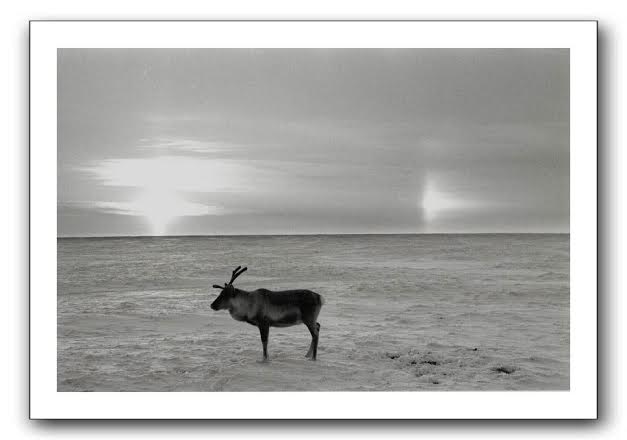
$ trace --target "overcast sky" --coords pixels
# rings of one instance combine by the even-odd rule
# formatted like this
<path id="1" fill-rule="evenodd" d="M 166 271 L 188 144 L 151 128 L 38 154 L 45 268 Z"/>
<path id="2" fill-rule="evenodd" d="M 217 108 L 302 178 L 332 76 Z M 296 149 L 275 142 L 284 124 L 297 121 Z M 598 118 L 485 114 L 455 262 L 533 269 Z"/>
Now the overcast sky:
<path id="1" fill-rule="evenodd" d="M 453 232 L 569 232 L 569 50 L 507 49 L 425 49 L 205 50 L 62 49 L 58 51 L 58 232 L 60 236 L 108 235 Z"/>

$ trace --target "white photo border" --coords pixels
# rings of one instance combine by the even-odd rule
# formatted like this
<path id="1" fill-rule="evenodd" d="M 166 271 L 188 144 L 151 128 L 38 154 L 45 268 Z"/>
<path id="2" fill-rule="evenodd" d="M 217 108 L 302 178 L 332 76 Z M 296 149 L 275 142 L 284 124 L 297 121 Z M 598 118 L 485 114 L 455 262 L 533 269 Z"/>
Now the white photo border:
<path id="1" fill-rule="evenodd" d="M 585 21 L 30 21 L 30 418 L 39 419 L 271 419 L 280 414 L 282 419 L 593 419 L 597 417 L 597 21 Z M 57 385 L 57 52 L 59 48 L 213 48 L 569 48 L 570 55 L 570 391 L 451 392 L 290 392 L 287 400 L 282 392 L 57 392 Z"/>

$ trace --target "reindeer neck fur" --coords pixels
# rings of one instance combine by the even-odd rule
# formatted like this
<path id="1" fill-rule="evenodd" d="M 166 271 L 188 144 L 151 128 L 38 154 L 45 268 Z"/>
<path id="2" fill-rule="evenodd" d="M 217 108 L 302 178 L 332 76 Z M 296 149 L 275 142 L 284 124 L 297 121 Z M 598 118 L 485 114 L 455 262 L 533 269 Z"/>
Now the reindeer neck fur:
<path id="1" fill-rule="evenodd" d="M 231 316 L 238 321 L 245 321 L 250 322 L 253 318 L 255 313 L 255 309 L 249 298 L 250 292 L 240 289 L 234 288 L 233 296 L 231 297 L 228 310 Z"/>

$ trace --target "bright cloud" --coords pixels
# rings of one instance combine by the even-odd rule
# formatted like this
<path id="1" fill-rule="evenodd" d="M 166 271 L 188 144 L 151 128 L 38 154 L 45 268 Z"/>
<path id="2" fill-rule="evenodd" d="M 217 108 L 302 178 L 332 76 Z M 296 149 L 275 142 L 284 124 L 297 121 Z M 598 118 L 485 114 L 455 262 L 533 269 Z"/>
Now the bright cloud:
<path id="1" fill-rule="evenodd" d="M 208 205 L 190 201 L 186 198 L 185 193 L 204 193 L 252 190 L 255 177 L 260 178 L 259 172 L 253 172 L 252 168 L 231 161 L 203 159 L 180 156 L 162 156 L 150 158 L 130 158 L 105 160 L 79 170 L 87 173 L 107 186 L 130 187 L 140 190 L 135 199 L 128 201 L 96 201 L 90 205 L 102 211 L 125 215 L 141 216 L 151 225 L 152 233 L 158 236 L 166 233 L 168 226 L 181 217 L 194 216 L 210 216 L 223 215 L 229 211 L 222 206 Z"/>
<path id="2" fill-rule="evenodd" d="M 234 161 L 218 159 L 205 159 L 182 156 L 160 156 L 149 158 L 127 158 L 103 160 L 91 166 L 79 168 L 79 171 L 86 172 L 108 186 L 131 187 L 167 191 L 203 192 L 249 191 L 254 189 L 257 182 L 264 178 L 260 170 Z"/>
<path id="3" fill-rule="evenodd" d="M 168 226 L 177 218 L 187 216 L 218 215 L 222 215 L 226 213 L 226 209 L 216 206 L 211 206 L 187 201 L 177 193 L 164 191 L 152 190 L 144 190 L 135 200 L 126 202 L 95 202 L 93 206 L 103 211 L 123 215 L 143 216 L 150 224 L 153 234 L 158 235 L 163 235 L 166 231 Z"/>

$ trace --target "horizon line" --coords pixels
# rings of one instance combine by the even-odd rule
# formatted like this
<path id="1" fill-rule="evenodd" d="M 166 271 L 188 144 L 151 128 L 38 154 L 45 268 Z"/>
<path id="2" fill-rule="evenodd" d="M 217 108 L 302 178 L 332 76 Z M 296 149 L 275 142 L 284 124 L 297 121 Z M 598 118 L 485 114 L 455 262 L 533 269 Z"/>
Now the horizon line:
<path id="1" fill-rule="evenodd" d="M 540 232 L 525 231 L 521 232 L 401 232 L 367 233 L 301 233 L 271 234 L 265 233 L 259 234 L 200 234 L 146 235 L 69 235 L 61 236 L 57 235 L 57 239 L 71 239 L 92 238 L 96 239 L 115 238 L 178 238 L 235 237 L 277 237 L 288 236 L 292 237 L 305 236 L 345 236 L 349 235 L 356 236 L 372 236 L 395 235 L 570 235 L 570 231 L 562 232 L 548 232 L 550 231 Z"/>

